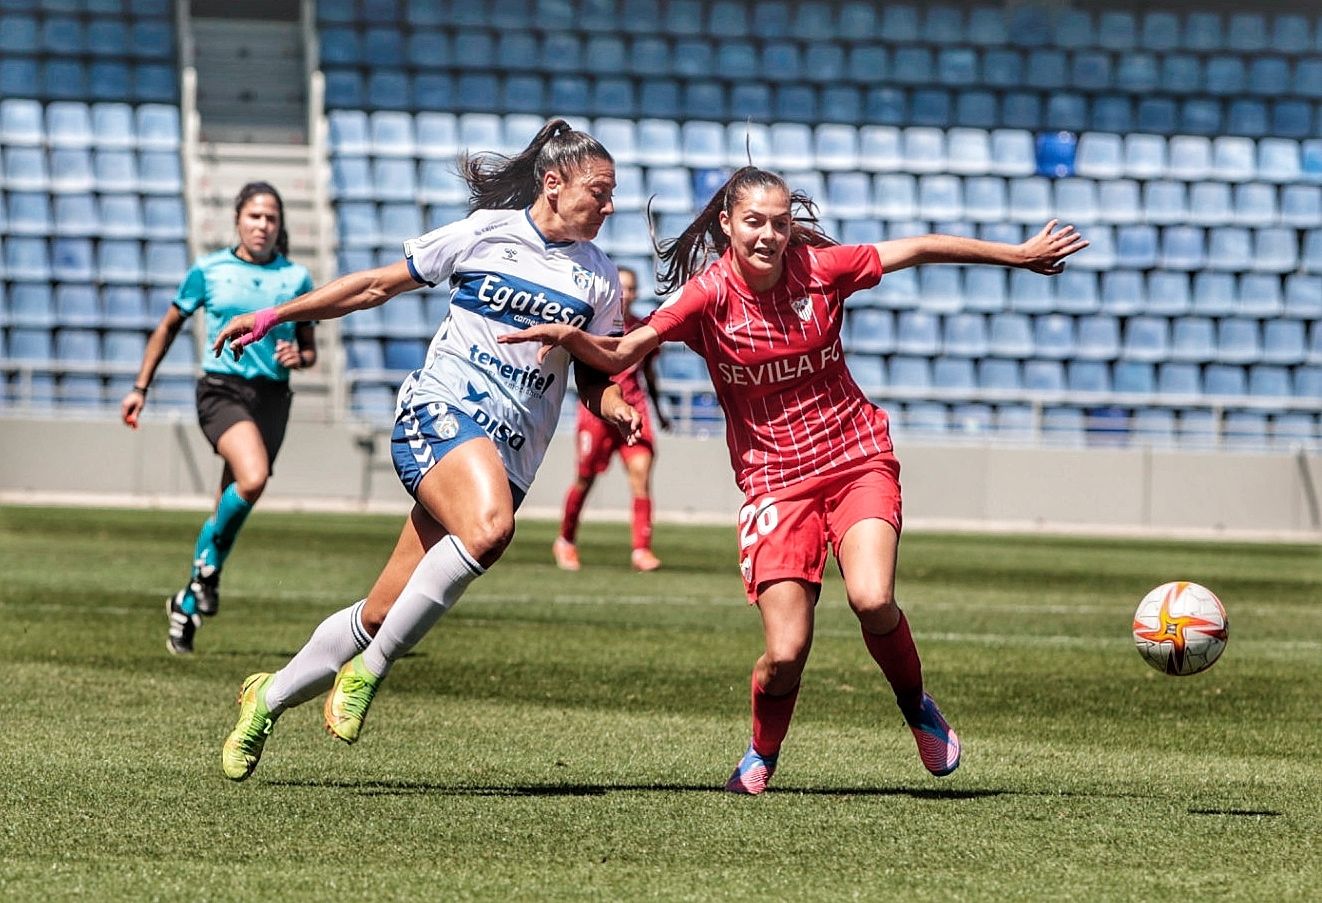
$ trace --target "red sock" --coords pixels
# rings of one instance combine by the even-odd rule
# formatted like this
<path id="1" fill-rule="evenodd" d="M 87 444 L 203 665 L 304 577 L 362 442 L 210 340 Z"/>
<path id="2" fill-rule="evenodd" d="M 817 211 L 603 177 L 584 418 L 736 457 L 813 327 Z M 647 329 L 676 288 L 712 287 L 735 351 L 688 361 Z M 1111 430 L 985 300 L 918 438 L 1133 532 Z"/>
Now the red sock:
<path id="1" fill-rule="evenodd" d="M 564 505 L 564 511 L 560 534 L 563 538 L 572 543 L 575 539 L 581 513 L 587 493 L 576 484 L 572 484 L 566 495 Z"/>
<path id="2" fill-rule="evenodd" d="M 905 615 L 901 613 L 899 623 L 890 633 L 883 635 L 869 633 L 866 629 L 862 630 L 863 638 L 869 652 L 880 667 L 895 694 L 898 705 L 907 717 L 921 706 L 923 695 L 923 684 L 921 664 Z"/>
<path id="3" fill-rule="evenodd" d="M 779 696 L 770 696 L 760 687 L 754 674 L 751 683 L 752 731 L 752 746 L 758 754 L 765 757 L 776 756 L 789 729 L 799 690 L 797 685 L 790 693 Z"/>
<path id="4" fill-rule="evenodd" d="M 632 512 L 632 540 L 634 549 L 650 549 L 652 536 L 652 502 L 650 498 L 634 498 Z"/>

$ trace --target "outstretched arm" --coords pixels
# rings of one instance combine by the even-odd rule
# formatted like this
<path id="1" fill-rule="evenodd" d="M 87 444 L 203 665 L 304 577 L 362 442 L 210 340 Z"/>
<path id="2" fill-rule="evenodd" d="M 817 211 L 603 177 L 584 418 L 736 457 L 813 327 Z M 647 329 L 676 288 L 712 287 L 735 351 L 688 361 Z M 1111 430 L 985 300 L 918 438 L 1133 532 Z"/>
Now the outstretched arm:
<path id="1" fill-rule="evenodd" d="M 539 341 L 544 346 L 539 350 L 538 361 L 542 362 L 553 347 L 562 347 L 579 361 L 604 373 L 611 374 L 619 373 L 641 360 L 661 343 L 657 332 L 650 326 L 641 326 L 622 337 L 609 337 L 592 335 L 574 327 L 562 325 L 541 325 L 498 337 L 498 342 L 506 344 Z"/>
<path id="2" fill-rule="evenodd" d="M 414 277 L 406 260 L 385 266 L 345 275 L 284 304 L 232 318 L 220 332 L 213 346 L 214 353 L 219 355 L 228 343 L 237 358 L 244 347 L 261 338 L 279 323 L 312 321 L 338 318 L 357 310 L 378 306 L 396 295 L 422 285 Z"/>
<path id="3" fill-rule="evenodd" d="M 1024 268 L 1046 275 L 1056 275 L 1063 271 L 1066 258 L 1089 245 L 1071 225 L 1057 229 L 1058 220 L 1051 220 L 1041 231 L 1020 244 L 993 242 L 950 235 L 936 234 L 879 242 L 874 245 L 880 256 L 884 272 L 891 272 L 911 266 L 934 263 L 989 264 Z"/>

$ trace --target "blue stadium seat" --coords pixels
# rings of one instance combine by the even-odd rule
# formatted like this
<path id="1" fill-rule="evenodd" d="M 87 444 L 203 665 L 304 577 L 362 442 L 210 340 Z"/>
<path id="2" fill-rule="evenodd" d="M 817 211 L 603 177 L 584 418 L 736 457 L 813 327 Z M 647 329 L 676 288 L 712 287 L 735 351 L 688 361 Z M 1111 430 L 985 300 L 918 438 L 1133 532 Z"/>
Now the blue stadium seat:
<path id="1" fill-rule="evenodd" d="M 1169 180 L 1148 181 L 1143 188 L 1143 199 L 1144 217 L 1147 222 L 1159 225 L 1181 224 L 1186 222 L 1190 214 L 1185 185 L 1181 182 Z"/>
<path id="2" fill-rule="evenodd" d="M 134 148 L 136 144 L 136 131 L 134 121 L 133 108 L 125 103 L 94 103 L 91 109 L 92 126 L 95 146 L 105 150 L 122 150 Z"/>
<path id="3" fill-rule="evenodd" d="M 965 358 L 937 357 L 933 362 L 932 375 L 933 388 L 940 391 L 962 394 L 975 391 L 978 387 L 973 360 Z"/>
<path id="4" fill-rule="evenodd" d="M 1077 334 L 1075 346 L 1075 355 L 1079 360 L 1098 361 L 1109 361 L 1118 356 L 1120 349 L 1120 333 L 1119 320 L 1115 317 L 1103 314 L 1080 317 L 1077 323 Z"/>
<path id="5" fill-rule="evenodd" d="M 386 369 L 400 371 L 410 371 L 420 367 L 426 355 L 426 343 L 421 339 L 393 338 L 383 341 L 383 356 Z"/>
<path id="6" fill-rule="evenodd" d="M 1111 392 L 1110 370 L 1106 362 L 1075 360 L 1066 363 L 1066 387 L 1072 393 L 1107 393 Z"/>
<path id="7" fill-rule="evenodd" d="M 1120 177 L 1124 171 L 1123 144 L 1120 135 L 1101 132 L 1086 132 L 1079 137 L 1076 150 L 1075 165 L 1078 175 L 1091 179 L 1114 179 Z"/>
<path id="8" fill-rule="evenodd" d="M 101 224 L 100 236 L 108 238 L 144 238 L 146 230 L 142 204 L 138 195 L 134 194 L 102 194 L 100 197 L 98 218 Z"/>
<path id="9" fill-rule="evenodd" d="M 1037 314 L 1044 314 L 1055 310 L 1055 300 L 1053 294 L 1051 281 L 1029 271 L 1016 269 L 1011 272 L 1009 287 L 1010 308 L 1017 312 Z"/>
<path id="10" fill-rule="evenodd" d="M 932 377 L 930 361 L 924 357 L 918 357 L 897 355 L 890 358 L 888 369 L 889 384 L 896 388 L 919 390 L 929 390 L 932 385 Z"/>
<path id="11" fill-rule="evenodd" d="M 139 154 L 138 161 L 139 166 L 138 185 L 139 190 L 148 194 L 180 194 L 183 189 L 183 181 L 180 160 L 177 152 L 144 151 Z"/>
<path id="12" fill-rule="evenodd" d="M 1298 274 L 1286 276 L 1285 283 L 1284 312 L 1286 316 L 1302 319 L 1322 319 L 1322 277 Z"/>
<path id="13" fill-rule="evenodd" d="M 1022 382 L 1019 363 L 1015 360 L 987 357 L 977 361 L 976 368 L 978 385 L 985 391 L 996 393 L 1018 393 L 1022 388 Z"/>
<path id="14" fill-rule="evenodd" d="M 1025 358 L 1033 355 L 1033 342 L 1030 319 L 1022 313 L 994 313 L 989 320 L 989 354 L 994 357 Z"/>
<path id="15" fill-rule="evenodd" d="M 104 240 L 98 243 L 96 267 L 102 282 L 110 284 L 140 284 L 143 280 L 143 271 L 140 242 L 133 240 Z"/>
<path id="16" fill-rule="evenodd" d="M 1101 311 L 1116 316 L 1124 316 L 1144 311 L 1147 298 L 1141 273 L 1129 270 L 1113 270 L 1101 274 Z"/>
<path id="17" fill-rule="evenodd" d="M 1308 232 L 1304 242 L 1304 252 L 1302 262 L 1298 255 L 1298 242 L 1293 229 L 1280 227 L 1254 229 L 1251 256 L 1251 267 L 1254 271 L 1266 273 L 1287 273 L 1294 270 L 1301 261 L 1305 270 L 1312 272 L 1322 271 L 1322 229 Z"/>
<path id="18" fill-rule="evenodd" d="M 6 200 L 3 219 L 0 219 L 0 226 L 4 225 L 3 220 L 7 219 L 7 232 L 12 235 L 30 235 L 45 236 L 52 233 L 53 227 L 49 203 L 49 196 L 44 192 L 9 192 Z"/>
<path id="19" fill-rule="evenodd" d="M 340 65 L 355 66 L 364 60 L 360 33 L 353 27 L 328 27 L 320 31 L 320 61 L 322 65 Z"/>
<path id="20" fill-rule="evenodd" d="M 1214 317 L 1228 316 L 1234 312 L 1237 306 L 1234 277 L 1228 273 L 1206 270 L 1196 273 L 1193 280 L 1190 311 L 1194 313 Z"/>
<path id="21" fill-rule="evenodd" d="M 144 333 L 139 330 L 129 331 L 116 330 L 105 333 L 102 349 L 103 361 L 112 369 L 127 371 L 131 368 L 136 369 L 143 357 L 146 343 Z"/>
<path id="22" fill-rule="evenodd" d="M 1219 322 L 1217 330 L 1217 359 L 1222 362 L 1242 364 L 1256 362 L 1262 354 L 1260 335 L 1256 321 L 1237 318 L 1226 318 Z"/>
<path id="23" fill-rule="evenodd" d="M 919 269 L 920 285 L 920 308 L 925 311 L 936 313 L 953 313 L 961 310 L 963 302 L 959 269 L 947 266 L 926 266 Z"/>
<path id="24" fill-rule="evenodd" d="M 874 177 L 873 197 L 874 201 L 874 213 L 881 218 L 894 221 L 913 219 L 917 211 L 917 182 L 914 176 L 906 174 L 880 174 Z"/>
<path id="25" fill-rule="evenodd" d="M 133 96 L 136 101 L 143 102 L 175 103 L 178 99 L 178 88 L 176 72 L 173 65 L 146 63 L 139 63 L 132 68 Z"/>
<path id="26" fill-rule="evenodd" d="M 1142 94 L 1157 89 L 1162 83 L 1162 75 L 1159 70 L 1157 57 L 1150 53 L 1127 53 L 1119 56 L 1115 72 L 1115 83 L 1116 87 L 1133 94 Z"/>
<path id="27" fill-rule="evenodd" d="M 1169 340 L 1167 320 L 1163 317 L 1143 316 L 1134 316 L 1126 321 L 1123 332 L 1122 356 L 1127 360 L 1143 362 L 1157 362 L 1168 358 Z"/>
<path id="28" fill-rule="evenodd" d="M 327 68 L 324 73 L 325 79 L 325 101 L 328 109 L 360 108 L 364 105 L 365 91 L 362 75 L 355 70 L 339 68 Z"/>
<path id="29" fill-rule="evenodd" d="M 1006 184 L 1002 178 L 988 176 L 971 178 L 964 180 L 964 216 L 969 220 L 980 223 L 997 222 L 1005 218 L 1006 204 Z"/>
<path id="30" fill-rule="evenodd" d="M 1206 266 L 1212 270 L 1236 272 L 1248 269 L 1251 263 L 1251 237 L 1249 229 L 1235 227 L 1217 227 L 1209 230 L 1209 239 Z"/>
<path id="31" fill-rule="evenodd" d="M 1275 224 L 1279 217 L 1277 206 L 1277 190 L 1275 186 L 1262 183 L 1244 183 L 1235 186 L 1232 218 L 1236 224 L 1247 226 L 1270 226 Z M 1196 203 L 1200 198 L 1191 198 L 1191 203 Z"/>
<path id="32" fill-rule="evenodd" d="M 1203 390 L 1207 395 L 1216 396 L 1241 396 L 1247 394 L 1247 376 L 1244 367 L 1228 364 L 1214 363 L 1204 367 L 1203 378 Z"/>
<path id="33" fill-rule="evenodd" d="M 343 202 L 337 205 L 337 218 L 340 246 L 347 248 L 375 247 L 379 242 L 380 236 L 375 204 L 367 201 Z"/>
<path id="34" fill-rule="evenodd" d="M 1118 227 L 1116 231 L 1116 258 L 1119 266 L 1141 270 L 1156 267 L 1158 259 L 1158 238 L 1156 228 L 1152 226 L 1131 225 Z"/>
<path id="35" fill-rule="evenodd" d="M 1285 183 L 1299 181 L 1301 174 L 1299 142 L 1292 139 L 1278 138 L 1264 138 L 1258 142 L 1258 150 L 1257 173 L 1259 178 L 1272 182 Z"/>
<path id="36" fill-rule="evenodd" d="M 963 219 L 963 200 L 960 180 L 956 176 L 944 175 L 924 175 L 919 178 L 919 218 L 932 221 L 958 221 Z"/>
<path id="37" fill-rule="evenodd" d="M 34 237 L 11 237 L 4 243 L 5 259 L 4 270 L 9 280 L 45 282 L 51 278 L 51 268 L 48 247 L 45 239 Z"/>
<path id="38" fill-rule="evenodd" d="M 1153 364 L 1145 362 L 1120 360 L 1113 364 L 1111 377 L 1114 391 L 1123 394 L 1135 394 L 1142 395 L 1151 394 L 1156 391 L 1155 369 Z"/>
<path id="39" fill-rule="evenodd" d="M 1284 304 L 1281 289 L 1281 279 L 1275 274 L 1247 273 L 1240 277 L 1239 284 L 1237 314 L 1241 316 L 1260 319 L 1278 318 L 1283 312 Z"/>
<path id="40" fill-rule="evenodd" d="M 1199 228 L 1175 225 L 1166 227 L 1162 232 L 1161 265 L 1164 269 L 1182 271 L 1197 271 L 1205 265 L 1206 257 L 1204 242 L 1204 230 Z"/>
<path id="41" fill-rule="evenodd" d="M 382 307 L 382 335 L 388 339 L 415 339 L 430 338 L 434 330 L 433 325 L 428 322 L 425 314 L 422 296 L 416 293 L 407 293 L 395 297 Z M 421 355 L 419 357 L 417 367 L 421 362 Z"/>
<path id="42" fill-rule="evenodd" d="M 103 290 L 104 314 L 104 322 L 106 326 L 122 329 L 140 329 L 151 326 L 154 322 L 147 310 L 146 300 L 141 288 L 136 286 L 108 286 Z M 110 339 L 117 335 L 135 335 L 139 340 L 137 350 L 128 359 L 135 363 L 141 359 L 141 348 L 143 336 L 139 333 L 111 333 L 108 337 L 108 348 Z M 121 360 L 121 358 L 109 357 L 110 360 Z"/>
<path id="43" fill-rule="evenodd" d="M 113 101 L 121 98 L 133 96 L 132 70 L 129 64 L 121 59 L 95 60 L 90 64 L 88 76 L 89 84 L 87 99 L 97 101 Z"/>
<path id="44" fill-rule="evenodd" d="M 1055 360 L 1030 359 L 1024 362 L 1022 368 L 1023 388 L 1031 393 L 1058 394 L 1065 391 L 1065 370 L 1062 362 Z"/>
<path id="45" fill-rule="evenodd" d="M 1217 349 L 1213 320 L 1205 317 L 1180 317 L 1173 320 L 1169 358 L 1174 361 L 1194 363 L 1203 363 L 1216 359 Z"/>
<path id="46" fill-rule="evenodd" d="M 986 318 L 980 313 L 957 313 L 944 318 L 942 334 L 941 353 L 946 356 L 965 358 L 979 358 L 988 354 L 989 346 Z"/>
<path id="47" fill-rule="evenodd" d="M 923 311 L 910 310 L 900 312 L 897 323 L 895 342 L 895 349 L 898 353 L 906 355 L 927 356 L 935 355 L 940 349 L 939 329 L 940 319 L 937 315 Z"/>
<path id="48" fill-rule="evenodd" d="M 1100 301 L 1097 284 L 1097 274 L 1086 270 L 1069 268 L 1061 275 L 1051 280 L 1054 284 L 1055 310 L 1062 313 L 1077 314 L 1088 314 L 1097 312 L 1100 308 Z"/>
<path id="49" fill-rule="evenodd" d="M 1200 367 L 1195 363 L 1168 361 L 1158 365 L 1156 391 L 1163 396 L 1194 396 L 1202 393 Z"/>
<path id="50" fill-rule="evenodd" d="M 975 267 L 964 270 L 963 306 L 965 310 L 989 313 L 1004 311 L 1008 305 L 1007 277 L 1003 269 L 989 267 Z"/>
<path id="51" fill-rule="evenodd" d="M 39 329 L 48 329 L 56 325 L 56 312 L 50 285 L 44 282 L 14 283 L 9 290 L 9 325 L 16 327 Z"/>
<path id="52" fill-rule="evenodd" d="M 861 308 L 850 311 L 846 320 L 843 338 L 846 351 L 870 354 L 889 354 L 895 350 L 895 326 L 892 314 L 888 311 L 871 308 Z"/>
<path id="53" fill-rule="evenodd" d="M 1061 314 L 1041 314 L 1033 318 L 1033 333 L 1034 355 L 1041 358 L 1057 360 L 1065 360 L 1073 357 L 1076 350 L 1073 317 Z"/>
<path id="54" fill-rule="evenodd" d="M 1290 319 L 1276 319 L 1266 321 L 1263 326 L 1261 358 L 1262 363 L 1281 365 L 1295 365 L 1304 363 L 1307 359 L 1305 327 L 1302 321 Z"/>
<path id="55" fill-rule="evenodd" d="M 1037 177 L 1009 179 L 1009 193 L 1008 216 L 1013 222 L 1040 224 L 1051 218 L 1051 183 L 1046 179 Z"/>
<path id="56" fill-rule="evenodd" d="M 69 282 L 91 282 L 97 277 L 94 269 L 91 240 L 86 238 L 55 238 L 51 245 L 51 260 L 53 277 L 58 280 Z"/>
<path id="57" fill-rule="evenodd" d="M 1230 50 L 1246 53 L 1255 53 L 1268 49 L 1268 30 L 1265 16 L 1260 13 L 1239 12 L 1231 15 L 1226 33 L 1227 37 L 1227 45 Z"/>

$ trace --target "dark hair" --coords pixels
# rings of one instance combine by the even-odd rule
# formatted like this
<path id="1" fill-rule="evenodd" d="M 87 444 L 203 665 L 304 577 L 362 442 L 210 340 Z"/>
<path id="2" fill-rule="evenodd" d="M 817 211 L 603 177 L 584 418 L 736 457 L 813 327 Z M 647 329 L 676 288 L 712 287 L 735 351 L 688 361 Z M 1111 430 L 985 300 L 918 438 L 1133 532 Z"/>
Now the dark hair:
<path id="1" fill-rule="evenodd" d="M 791 191 L 783 178 L 772 172 L 750 165 L 738 169 L 715 193 L 700 213 L 678 237 L 653 242 L 662 267 L 657 278 L 657 294 L 669 294 L 679 289 L 712 259 L 724 253 L 729 246 L 729 239 L 720 227 L 720 212 L 731 214 L 736 203 L 748 192 L 754 189 L 778 189 L 785 192 L 789 199 L 792 220 L 789 246 L 803 245 L 822 247 L 836 245 L 836 241 L 820 229 L 816 205 L 809 196 L 799 191 Z"/>
<path id="2" fill-rule="evenodd" d="M 562 119 L 555 119 L 547 122 L 523 151 L 512 157 L 492 152 L 470 153 L 466 151 L 460 155 L 459 169 L 470 190 L 469 211 L 484 209 L 522 209 L 533 203 L 541 193 L 544 174 L 551 171 L 566 173 L 578 170 L 590 159 L 598 159 L 614 163 L 613 158 L 603 145 L 587 133 L 573 129 Z"/>
<path id="3" fill-rule="evenodd" d="M 277 206 L 280 218 L 280 227 L 275 245 L 276 253 L 287 256 L 289 244 L 288 234 L 285 225 L 285 213 L 282 198 L 278 191 L 270 184 L 264 181 L 254 181 L 244 185 L 237 194 L 234 205 L 236 222 L 243 208 L 250 199 L 257 195 L 268 194 L 274 198 Z"/>

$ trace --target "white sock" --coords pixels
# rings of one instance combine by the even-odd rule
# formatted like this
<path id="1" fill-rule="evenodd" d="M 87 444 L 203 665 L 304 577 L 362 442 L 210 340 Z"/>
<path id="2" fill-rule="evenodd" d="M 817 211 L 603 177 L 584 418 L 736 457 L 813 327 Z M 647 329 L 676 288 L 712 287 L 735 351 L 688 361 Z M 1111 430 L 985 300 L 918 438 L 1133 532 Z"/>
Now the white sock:
<path id="1" fill-rule="evenodd" d="M 388 613 L 376 635 L 363 653 L 363 663 L 369 671 L 378 677 L 383 677 L 388 671 L 392 662 L 401 657 L 422 639 L 435 623 L 460 597 L 472 581 L 485 572 L 456 537 L 448 534 L 429 550 L 414 571 L 401 594 Z"/>
<path id="2" fill-rule="evenodd" d="M 303 647 L 283 668 L 276 672 L 266 692 L 266 706 L 273 715 L 311 699 L 330 688 L 336 674 L 342 665 L 368 646 L 371 640 L 362 623 L 361 616 L 366 600 L 364 599 L 327 617 L 315 630 Z"/>

